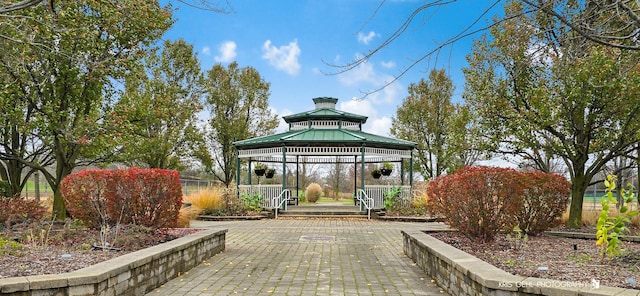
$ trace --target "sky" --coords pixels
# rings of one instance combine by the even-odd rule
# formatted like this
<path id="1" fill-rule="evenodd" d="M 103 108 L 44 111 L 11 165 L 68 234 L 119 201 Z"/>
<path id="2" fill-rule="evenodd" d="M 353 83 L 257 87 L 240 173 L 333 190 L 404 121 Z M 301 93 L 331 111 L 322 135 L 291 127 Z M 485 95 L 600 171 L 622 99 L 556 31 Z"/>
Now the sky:
<path id="1" fill-rule="evenodd" d="M 223 6 L 226 1 L 212 1 L 231 11 L 225 14 L 193 8 L 178 2 L 172 2 L 177 21 L 165 35 L 164 40 L 183 39 L 194 46 L 204 72 L 217 64 L 227 65 L 235 60 L 241 67 L 254 67 L 270 86 L 270 106 L 279 117 L 314 109 L 312 97 L 334 97 L 339 99 L 337 109 L 369 117 L 363 130 L 380 135 L 389 136 L 392 118 L 408 94 L 407 89 L 410 84 L 427 78 L 431 68 L 445 69 L 452 79 L 456 88 L 453 100 L 460 103 L 464 86 L 463 68 L 467 66 L 466 57 L 471 51 L 472 40 L 479 38 L 479 34 L 463 39 L 420 61 L 398 80 L 379 91 L 364 95 L 389 83 L 410 65 L 472 24 L 489 6 L 486 1 L 462 1 L 426 9 L 419 13 L 400 36 L 366 62 L 351 70 L 338 74 L 343 69 L 333 65 L 344 65 L 373 50 L 393 34 L 417 8 L 429 1 L 421 0 L 388 1 L 376 0 L 313 0 L 249 1 L 229 0 L 231 7 Z M 490 17 L 483 17 L 473 28 L 485 27 Z M 489 11 L 489 16 L 497 15 L 501 9 L 500 4 Z M 282 119 L 278 132 L 287 130 Z"/>

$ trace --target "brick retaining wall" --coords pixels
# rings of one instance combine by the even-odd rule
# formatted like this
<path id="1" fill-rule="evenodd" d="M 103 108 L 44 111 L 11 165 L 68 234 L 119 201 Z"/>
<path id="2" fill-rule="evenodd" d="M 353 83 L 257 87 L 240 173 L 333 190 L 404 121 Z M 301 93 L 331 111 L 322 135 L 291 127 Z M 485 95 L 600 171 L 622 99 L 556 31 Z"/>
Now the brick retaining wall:
<path id="1" fill-rule="evenodd" d="M 591 296 L 602 295 L 640 295 L 640 291 L 635 290 L 601 286 L 594 288 L 591 282 L 585 283 L 566 282 L 537 278 L 517 276 L 508 273 L 469 254 L 447 244 L 421 231 L 413 230 L 409 231 L 402 231 L 404 253 L 409 257 L 423 270 L 436 281 L 438 285 L 451 295 L 497 295 L 501 296 L 520 295 L 587 295 Z"/>
<path id="2" fill-rule="evenodd" d="M 148 292 L 196 266 L 206 259 L 225 250 L 225 240 L 227 229 L 205 230 L 152 247 L 123 255 L 73 272 L 60 274 L 18 277 L 0 279 L 0 294 L 25 296 L 32 295 L 76 295 L 81 296 L 88 295 L 143 295 Z"/>

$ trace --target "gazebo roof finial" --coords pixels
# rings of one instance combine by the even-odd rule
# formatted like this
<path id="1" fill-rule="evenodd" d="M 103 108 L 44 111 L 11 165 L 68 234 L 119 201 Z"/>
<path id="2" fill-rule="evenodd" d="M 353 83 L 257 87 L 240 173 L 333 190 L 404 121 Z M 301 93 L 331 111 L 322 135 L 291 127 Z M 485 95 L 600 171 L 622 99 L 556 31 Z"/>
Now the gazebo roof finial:
<path id="1" fill-rule="evenodd" d="M 326 108 L 331 109 L 335 109 L 336 104 L 338 100 L 337 98 L 325 97 L 318 97 L 313 99 L 315 105 L 315 109 L 322 109 Z"/>

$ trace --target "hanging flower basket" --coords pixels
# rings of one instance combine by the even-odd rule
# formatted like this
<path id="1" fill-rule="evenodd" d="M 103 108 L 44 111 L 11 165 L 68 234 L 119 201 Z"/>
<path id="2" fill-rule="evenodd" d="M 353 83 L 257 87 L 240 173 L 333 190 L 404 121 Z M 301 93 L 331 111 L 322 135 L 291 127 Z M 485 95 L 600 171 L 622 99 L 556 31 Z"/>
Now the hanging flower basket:
<path id="1" fill-rule="evenodd" d="M 254 167 L 254 173 L 258 176 L 262 176 L 264 175 L 266 171 L 266 167 L 261 163 L 256 163 L 256 165 Z"/>
<path id="2" fill-rule="evenodd" d="M 371 171 L 371 176 L 375 179 L 379 179 L 382 175 L 381 170 L 377 169 L 375 169 Z"/>
<path id="3" fill-rule="evenodd" d="M 392 173 L 393 169 L 393 165 L 389 162 L 384 162 L 381 169 L 380 168 L 382 175 L 387 176 L 388 176 Z"/>
<path id="4" fill-rule="evenodd" d="M 265 177 L 269 179 L 273 178 L 275 174 L 275 169 L 267 169 L 265 173 Z"/>

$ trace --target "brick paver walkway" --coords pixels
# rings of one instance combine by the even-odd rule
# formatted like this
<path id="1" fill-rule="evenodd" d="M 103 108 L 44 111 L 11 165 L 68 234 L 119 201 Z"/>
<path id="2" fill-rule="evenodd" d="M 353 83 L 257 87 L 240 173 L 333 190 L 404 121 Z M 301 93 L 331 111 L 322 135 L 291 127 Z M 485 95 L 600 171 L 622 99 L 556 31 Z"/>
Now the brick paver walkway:
<path id="1" fill-rule="evenodd" d="M 436 223 L 406 223 L 369 220 L 277 220 L 219 222 L 197 222 L 191 227 L 214 227 L 227 228 L 226 250 L 147 295 L 344 295 L 444 295 L 441 289 L 403 253 L 401 229 L 417 228 L 421 229 L 445 227 Z"/>

